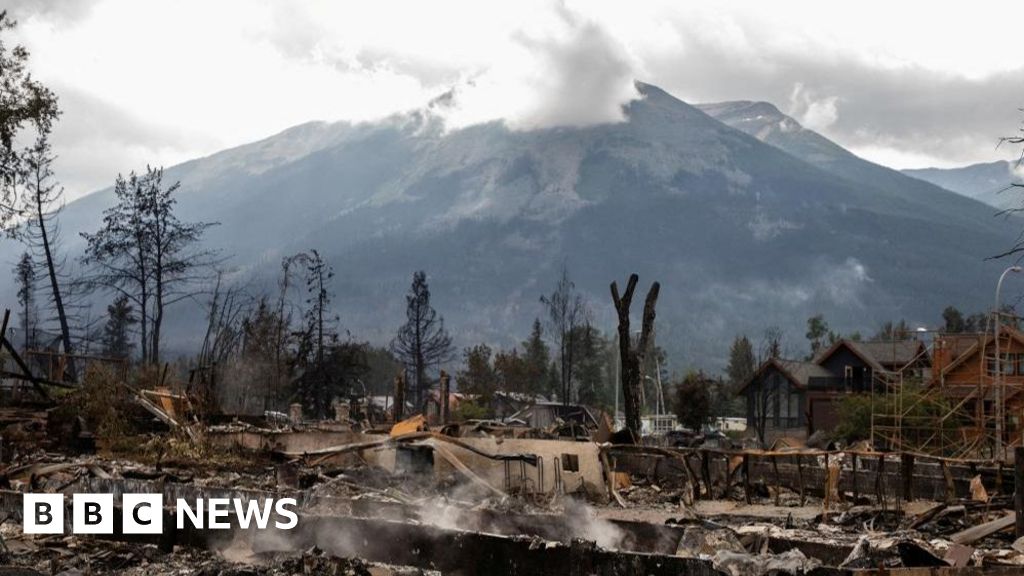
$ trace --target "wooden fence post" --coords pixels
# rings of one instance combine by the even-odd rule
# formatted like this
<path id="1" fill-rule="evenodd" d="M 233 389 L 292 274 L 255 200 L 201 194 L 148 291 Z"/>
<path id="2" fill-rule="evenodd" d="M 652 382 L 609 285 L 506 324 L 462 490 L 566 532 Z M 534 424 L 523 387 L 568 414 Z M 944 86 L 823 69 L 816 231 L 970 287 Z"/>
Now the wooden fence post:
<path id="1" fill-rule="evenodd" d="M 857 454 L 852 454 L 852 488 L 854 503 L 854 505 L 859 498 L 858 471 L 858 458 Z"/>
<path id="2" fill-rule="evenodd" d="M 749 461 L 749 454 L 743 454 L 742 464 L 744 480 L 744 495 L 746 504 L 750 505 L 752 501 L 751 498 L 750 470 Z"/>
<path id="3" fill-rule="evenodd" d="M 913 500 L 913 482 L 914 460 L 914 456 L 905 453 L 901 455 L 901 473 L 903 485 L 902 495 L 904 502 L 909 502 Z"/>

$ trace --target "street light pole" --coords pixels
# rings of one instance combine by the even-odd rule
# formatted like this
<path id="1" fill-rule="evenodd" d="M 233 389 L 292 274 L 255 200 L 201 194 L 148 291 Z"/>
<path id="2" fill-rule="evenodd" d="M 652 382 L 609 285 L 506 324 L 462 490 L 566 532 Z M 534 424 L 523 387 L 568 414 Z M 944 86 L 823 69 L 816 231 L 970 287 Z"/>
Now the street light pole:
<path id="1" fill-rule="evenodd" d="M 1000 352 L 1000 344 L 999 333 L 1001 321 L 1001 310 L 1000 297 L 1002 283 L 1009 272 L 1018 273 L 1022 271 L 1021 266 L 1012 266 L 1005 269 L 998 279 L 995 293 L 994 326 L 995 354 L 995 380 L 994 384 L 996 421 L 996 453 L 1003 459 L 1003 432 L 1005 412 L 1004 397 L 1002 386 L 1004 380 L 1003 375 L 1003 364 Z"/>

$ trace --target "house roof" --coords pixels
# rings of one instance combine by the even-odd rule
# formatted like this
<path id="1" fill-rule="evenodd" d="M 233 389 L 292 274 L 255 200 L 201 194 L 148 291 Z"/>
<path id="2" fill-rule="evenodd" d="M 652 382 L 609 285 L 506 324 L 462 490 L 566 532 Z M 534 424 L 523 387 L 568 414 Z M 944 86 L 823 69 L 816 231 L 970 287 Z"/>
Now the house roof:
<path id="1" fill-rule="evenodd" d="M 980 334 L 976 333 L 952 336 L 944 336 L 944 342 L 948 341 L 952 343 L 951 355 L 952 361 L 941 369 L 941 375 L 945 375 L 971 358 L 978 352 L 981 345 L 990 345 L 994 338 L 994 334 L 986 333 Z M 1011 326 L 1002 325 L 999 332 L 1006 335 L 1024 345 L 1024 333 Z"/>
<path id="2" fill-rule="evenodd" d="M 916 340 L 893 340 L 857 341 L 841 339 L 817 357 L 816 363 L 821 364 L 834 354 L 840 349 L 845 347 L 875 370 L 880 371 L 899 369 L 911 363 L 923 353 L 926 349 L 922 341 Z"/>
<path id="3" fill-rule="evenodd" d="M 770 370 L 775 369 L 798 388 L 805 389 L 811 377 L 832 377 L 831 373 L 816 363 L 803 361 L 773 358 L 764 362 L 758 369 L 743 385 L 737 392 L 739 394 L 744 392 L 748 386 L 763 376 Z"/>

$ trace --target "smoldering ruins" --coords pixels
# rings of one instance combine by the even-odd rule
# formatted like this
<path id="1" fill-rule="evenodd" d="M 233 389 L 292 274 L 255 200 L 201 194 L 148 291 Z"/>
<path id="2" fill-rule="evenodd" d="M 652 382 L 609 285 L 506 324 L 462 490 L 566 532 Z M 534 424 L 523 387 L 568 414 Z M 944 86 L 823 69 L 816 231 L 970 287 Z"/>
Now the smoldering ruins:
<path id="1" fill-rule="evenodd" d="M 641 427 L 637 395 L 643 375 L 642 344 L 652 330 L 659 287 L 656 282 L 647 294 L 639 336 L 621 347 L 627 425 L 617 430 L 609 416 L 582 405 L 524 400 L 521 409 L 505 419 L 471 419 L 452 414 L 449 376 L 441 374 L 438 399 L 417 410 L 405 402 L 405 377 L 395 376 L 392 402 L 381 406 L 359 393 L 334 399 L 329 417 L 309 416 L 301 404 L 255 416 L 200 412 L 194 393 L 161 379 L 151 388 L 138 388 L 106 358 L 77 357 L 86 378 L 79 384 L 39 374 L 4 337 L 3 347 L 17 369 L 6 371 L 2 417 L 2 574 L 269 574 L 622 574 L 758 576 L 766 574 L 1016 574 L 1024 564 L 1024 540 L 1019 540 L 1024 466 L 1001 458 L 951 457 L 867 442 L 848 445 L 780 437 L 764 447 L 745 447 L 722 435 L 638 434 L 628 423 Z M 124 493 L 161 493 L 165 499 L 162 534 L 70 535 L 28 535 L 21 532 L 22 494 L 27 493 L 112 493 L 118 508 Z M 229 530 L 204 530 L 175 523 L 174 501 L 233 497 L 246 503 L 295 498 L 300 522 L 294 530 L 243 528 L 232 513 Z M 622 333 L 629 335 L 629 307 L 639 280 L 634 274 L 622 292 L 611 285 Z M 101 429 L 91 429 L 96 410 L 102 411 Z"/>

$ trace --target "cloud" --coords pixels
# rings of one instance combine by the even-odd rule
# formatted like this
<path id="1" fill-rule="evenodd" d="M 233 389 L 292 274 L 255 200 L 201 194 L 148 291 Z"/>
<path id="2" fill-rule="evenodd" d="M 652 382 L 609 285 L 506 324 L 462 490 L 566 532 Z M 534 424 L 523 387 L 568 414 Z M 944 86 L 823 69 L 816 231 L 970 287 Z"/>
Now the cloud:
<path id="1" fill-rule="evenodd" d="M 1018 110 L 1024 103 L 1024 67 L 977 71 L 936 68 L 913 62 L 882 62 L 864 55 L 855 44 L 813 44 L 803 49 L 777 45 L 768 35 L 782 32 L 762 23 L 761 29 L 739 18 L 718 25 L 728 33 L 718 35 L 714 24 L 671 20 L 676 34 L 685 41 L 686 49 L 675 55 L 649 51 L 640 54 L 653 80 L 687 101 L 766 100 L 785 107 L 803 123 L 861 155 L 902 168 L 922 162 L 947 166 L 994 160 L 1013 154 L 1009 149 L 995 149 L 998 137 L 1017 128 L 1022 118 Z"/>
<path id="2" fill-rule="evenodd" d="M 527 0 L 506 4 L 459 0 L 411 3 L 393 0 L 356 4 L 325 0 L 289 1 L 103 0 L 72 2 L 14 0 L 6 5 L 22 21 L 16 35 L 32 51 L 32 69 L 38 78 L 56 87 L 67 103 L 58 150 L 67 171 L 60 177 L 83 188 L 145 160 L 162 163 L 199 156 L 255 140 L 309 120 L 373 120 L 426 105 L 431 98 L 450 91 L 449 106 L 441 112 L 452 127 L 498 120 L 517 130 L 621 121 L 623 104 L 637 97 L 633 79 L 651 82 L 688 101 L 769 100 L 857 154 L 898 167 L 963 164 L 1016 156 L 1020 149 L 994 146 L 999 138 L 1019 127 L 1024 99 L 1024 69 L 1017 56 L 1015 23 L 1024 18 L 1024 4 L 989 6 L 980 0 L 968 10 L 930 9 L 925 16 L 916 7 L 887 3 L 885 18 L 858 5 L 796 0 L 783 7 L 761 2 L 723 4 L 715 1 L 624 3 L 587 0 Z M 86 94 L 93 104 L 72 102 Z"/>
<path id="3" fill-rule="evenodd" d="M 816 98 L 814 94 L 807 90 L 802 82 L 797 82 L 794 87 L 789 99 L 790 106 L 789 114 L 797 118 L 805 127 L 818 131 L 825 130 L 834 124 L 838 118 L 837 104 L 838 100 L 836 96 Z"/>
<path id="4" fill-rule="evenodd" d="M 99 0 L 7 0 L 5 8 L 14 20 L 23 20 L 33 18 L 39 18 L 47 20 L 53 23 L 64 24 L 76 21 L 89 14 Z"/>
<path id="5" fill-rule="evenodd" d="M 514 35 L 506 57 L 457 88 L 443 116 L 452 128 L 502 119 L 510 128 L 524 130 L 565 126 L 585 126 L 624 120 L 623 105 L 640 96 L 635 87 L 635 68 L 624 48 L 599 25 L 560 5 L 557 11 L 560 21 L 556 29 L 537 36 L 522 31 Z"/>
<path id="6" fill-rule="evenodd" d="M 59 95 L 59 101 L 63 114 L 52 135 L 52 142 L 59 155 L 55 162 L 55 172 L 70 199 L 112 184 L 115 174 L 144 169 L 146 165 L 169 165 L 190 159 L 197 145 L 215 146 L 208 136 L 185 128 L 170 126 L 135 116 L 123 109 L 92 95 L 68 86 L 58 84 L 53 87 Z"/>

